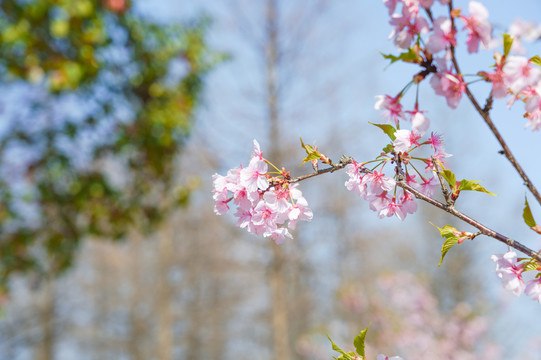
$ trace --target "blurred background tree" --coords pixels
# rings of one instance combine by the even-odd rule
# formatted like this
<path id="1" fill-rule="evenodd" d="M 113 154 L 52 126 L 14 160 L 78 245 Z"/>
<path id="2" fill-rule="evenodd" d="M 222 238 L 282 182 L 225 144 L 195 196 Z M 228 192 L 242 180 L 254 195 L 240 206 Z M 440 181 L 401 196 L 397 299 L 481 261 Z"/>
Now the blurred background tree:
<path id="1" fill-rule="evenodd" d="M 189 24 L 164 25 L 152 23 L 134 12 L 130 0 L 1 0 L 0 5 L 0 75 L 2 92 L 13 96 L 3 96 L 0 130 L 0 281 L 3 291 L 12 273 L 32 271 L 37 274 L 53 276 L 70 266 L 81 240 L 89 236 L 112 239 L 121 239 L 133 225 L 145 231 L 185 201 L 197 181 L 191 180 L 181 186 L 174 179 L 178 174 L 175 161 L 192 127 L 194 109 L 198 102 L 203 76 L 222 56 L 208 52 L 204 37 L 207 19 L 199 18 Z"/>

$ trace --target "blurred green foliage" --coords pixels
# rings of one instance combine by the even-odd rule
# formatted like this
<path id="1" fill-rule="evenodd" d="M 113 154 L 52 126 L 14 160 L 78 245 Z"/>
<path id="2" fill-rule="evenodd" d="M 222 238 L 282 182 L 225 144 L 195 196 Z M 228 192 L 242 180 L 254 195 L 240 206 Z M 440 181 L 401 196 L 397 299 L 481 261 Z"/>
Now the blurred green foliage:
<path id="1" fill-rule="evenodd" d="M 37 96 L 21 96 L 15 107 L 24 110 L 1 114 L 0 151 L 0 286 L 5 290 L 11 274 L 31 271 L 56 274 L 68 268 L 81 241 L 90 236 L 119 240 L 131 229 L 150 229 L 169 212 L 186 201 L 194 182 L 178 187 L 178 155 L 192 127 L 194 108 L 197 104 L 204 74 L 222 59 L 221 55 L 209 51 L 205 42 L 206 19 L 198 19 L 189 24 L 162 25 L 154 23 L 136 14 L 128 0 L 1 0 L 0 5 L 0 72 L 2 91 L 16 91 Z"/>

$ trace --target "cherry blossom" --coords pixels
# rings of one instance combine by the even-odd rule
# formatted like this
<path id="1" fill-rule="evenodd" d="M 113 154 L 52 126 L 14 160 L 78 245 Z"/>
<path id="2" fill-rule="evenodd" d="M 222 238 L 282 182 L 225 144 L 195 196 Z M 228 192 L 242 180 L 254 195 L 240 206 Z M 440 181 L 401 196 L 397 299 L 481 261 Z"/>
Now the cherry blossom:
<path id="1" fill-rule="evenodd" d="M 401 1 L 402 5 L 402 9 L 400 13 L 394 13 L 398 2 L 391 0 L 384 0 L 384 4 L 388 9 L 391 16 L 390 24 L 394 27 L 388 38 L 390 39 L 394 38 L 394 42 L 397 47 L 401 49 L 407 49 L 415 38 L 420 34 L 428 32 L 428 24 L 427 20 L 419 15 L 419 2 L 415 0 L 405 0 Z"/>
<path id="2" fill-rule="evenodd" d="M 446 68 L 444 61 L 441 58 L 438 62 L 440 66 L 440 71 L 432 76 L 430 83 L 437 95 L 440 95 L 445 97 L 449 107 L 456 108 L 459 104 L 466 87 L 466 86 L 461 75 L 452 72 Z"/>
<path id="3" fill-rule="evenodd" d="M 492 27 L 488 19 L 489 14 L 487 9 L 480 3 L 475 1 L 471 1 L 468 6 L 470 17 L 461 16 L 461 19 L 466 23 L 464 28 L 468 31 L 467 48 L 469 53 L 474 53 L 478 51 L 480 41 L 485 48 L 488 48 L 491 42 L 491 37 Z"/>
<path id="4" fill-rule="evenodd" d="M 435 54 L 447 48 L 448 45 L 456 46 L 455 32 L 453 29 L 451 19 L 442 16 L 437 18 L 434 22 L 434 32 L 429 38 L 426 44 L 427 50 L 434 54 Z"/>
<path id="5" fill-rule="evenodd" d="M 400 103 L 400 99 L 401 95 L 400 94 L 395 97 L 392 97 L 388 95 L 379 95 L 375 97 L 378 99 L 374 107 L 377 110 L 383 110 L 382 114 L 382 118 L 387 121 L 395 124 L 395 125 L 399 123 L 399 119 L 404 118 L 404 113 L 402 109 L 402 105 Z"/>
<path id="6" fill-rule="evenodd" d="M 541 303 L 541 277 L 539 277 L 530 281 L 529 281 L 525 289 L 526 294 L 532 298 L 532 300 L 539 301 L 540 305 Z"/>
<path id="7" fill-rule="evenodd" d="M 525 106 L 526 112 L 525 117 L 529 120 L 526 125 L 527 127 L 531 127 L 532 131 L 538 131 L 541 127 L 541 83 L 539 83 L 535 89 L 532 89 L 531 94 L 526 100 Z"/>
<path id="8" fill-rule="evenodd" d="M 496 264 L 496 272 L 499 278 L 500 278 L 505 289 L 512 292 L 515 296 L 519 296 L 525 291 L 525 284 L 522 278 L 522 273 L 524 270 L 521 264 L 517 262 L 517 254 L 513 251 L 509 251 L 505 254 L 492 255 L 491 258 Z"/>
<path id="9" fill-rule="evenodd" d="M 288 229 L 295 229 L 298 220 L 311 221 L 313 214 L 297 185 L 289 185 L 285 176 L 274 178 L 267 173 L 268 167 L 267 160 L 263 156 L 258 143 L 254 139 L 254 150 L 248 167 L 242 167 L 229 170 L 226 176 L 215 174 L 213 178 L 213 198 L 215 202 L 214 212 L 218 215 L 224 215 L 229 211 L 231 200 L 237 207 L 235 214 L 237 218 L 237 226 L 249 232 L 271 238 L 277 243 L 283 243 L 286 238 L 293 238 Z"/>
<path id="10" fill-rule="evenodd" d="M 395 215 L 401 220 L 405 219 L 406 215 L 402 209 L 402 205 L 401 204 L 396 202 L 396 198 L 394 196 L 391 201 L 387 202 L 385 206 L 384 207 L 380 209 L 379 214 L 378 214 L 380 218 L 385 217 L 391 217 Z"/>
<path id="11" fill-rule="evenodd" d="M 517 94 L 526 89 L 530 85 L 536 84 L 541 78 L 541 70 L 537 67 L 532 65 L 530 60 L 522 56 L 510 56 L 503 67 L 504 77 L 507 87 L 511 90 L 513 94 Z"/>
<path id="12" fill-rule="evenodd" d="M 268 180 L 265 175 L 267 171 L 268 167 L 267 163 L 263 160 L 256 157 L 253 157 L 250 161 L 248 167 L 244 168 L 240 171 L 240 184 L 246 188 L 250 193 L 254 193 L 258 189 L 265 190 L 268 188 L 269 184 Z"/>
<path id="13" fill-rule="evenodd" d="M 422 137 L 430 127 L 430 120 L 424 115 L 425 111 L 419 111 L 418 108 L 417 103 L 413 111 L 406 111 L 411 115 L 410 119 L 412 123 L 412 131 Z"/>
<path id="14" fill-rule="evenodd" d="M 484 78 L 492 83 L 492 96 L 497 99 L 500 98 L 504 98 L 508 94 L 508 90 L 507 85 L 505 81 L 505 75 L 503 69 L 502 55 L 496 52 L 495 56 L 496 60 L 496 65 L 495 69 L 493 73 L 480 72 L 480 75 L 484 76 Z"/>
<path id="15" fill-rule="evenodd" d="M 414 146 L 420 145 L 418 141 L 421 137 L 414 132 L 409 130 L 402 129 L 398 130 L 394 134 L 396 138 L 393 143 L 395 151 L 400 152 L 405 152 Z"/>
<path id="16" fill-rule="evenodd" d="M 433 177 L 429 179 L 423 177 L 423 182 L 422 184 L 418 184 L 418 188 L 421 192 L 430 197 L 433 197 L 439 185 L 438 180 L 437 182 L 436 178 Z"/>
<path id="17" fill-rule="evenodd" d="M 511 49 L 511 52 L 517 54 L 525 54 L 526 50 L 522 42 L 524 41 L 531 42 L 538 40 L 541 36 L 541 25 L 534 23 L 536 22 L 526 21 L 522 19 L 516 19 L 510 24 L 508 31 L 509 35 L 514 39 Z"/>
<path id="18" fill-rule="evenodd" d="M 443 142 L 442 135 L 432 132 L 430 137 L 427 142 L 428 143 L 429 143 L 436 153 L 437 152 L 443 152 Z"/>

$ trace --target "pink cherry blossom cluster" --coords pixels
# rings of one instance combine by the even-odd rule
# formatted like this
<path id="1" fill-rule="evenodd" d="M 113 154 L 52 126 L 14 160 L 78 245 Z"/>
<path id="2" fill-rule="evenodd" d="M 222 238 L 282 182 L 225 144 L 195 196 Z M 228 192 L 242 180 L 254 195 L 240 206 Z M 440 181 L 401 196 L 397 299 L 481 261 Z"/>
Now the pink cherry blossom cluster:
<path id="1" fill-rule="evenodd" d="M 453 24 L 453 18 L 460 19 L 464 25 L 461 30 L 465 31 L 467 35 L 466 45 L 469 53 L 478 52 L 480 44 L 486 50 L 498 43 L 492 36 L 492 26 L 489 20 L 489 11 L 478 1 L 471 1 L 468 6 L 468 15 L 464 15 L 460 9 L 456 9 L 451 13 L 452 17 L 440 16 L 433 20 L 431 10 L 434 0 L 382 0 L 391 15 L 390 23 L 393 27 L 390 37 L 398 48 L 407 50 L 420 36 L 426 36 L 423 47 L 415 44 L 412 48 L 419 58 L 416 62 L 427 69 L 414 80 L 420 83 L 428 74 L 433 73 L 430 83 L 436 94 L 445 97 L 448 107 L 457 108 L 467 87 L 462 75 L 455 68 L 449 51 L 457 45 L 457 29 Z M 478 74 L 485 80 L 492 83 L 492 97 L 503 98 L 509 95 L 508 107 L 512 106 L 516 100 L 523 100 L 525 108 L 526 127 L 530 127 L 532 131 L 541 130 L 541 67 L 532 63 L 532 59 L 521 56 L 504 56 L 496 51 L 495 56 L 496 62 L 494 72 L 489 73 L 482 71 Z M 517 22 L 509 29 L 511 36 L 517 37 L 517 44 L 512 49 L 524 53 L 524 47 L 519 43 L 520 39 L 538 39 L 541 33 L 541 28 L 530 24 L 526 27 L 522 22 Z M 395 107 L 389 106 L 392 111 L 388 116 L 395 119 L 400 115 Z M 390 105 L 396 98 L 381 99 Z M 423 17 L 421 10 L 426 10 L 427 17 Z M 449 1 L 440 1 L 445 6 Z M 398 12 L 399 4 L 403 5 Z"/>
<path id="2" fill-rule="evenodd" d="M 525 103 L 525 108 L 526 112 L 524 117 L 528 119 L 526 126 L 535 131 L 541 129 L 541 67 L 532 63 L 532 60 L 522 56 L 511 56 L 500 61 L 506 60 L 504 66 L 497 66 L 495 72 L 492 76 L 498 79 L 499 83 L 493 82 L 493 87 L 504 87 L 506 90 L 504 94 L 500 89 L 497 95 L 503 97 L 510 93 L 511 96 L 507 103 L 509 108 L 519 99 Z"/>
<path id="3" fill-rule="evenodd" d="M 434 170 L 433 158 L 441 162 L 447 157 L 451 156 L 444 151 L 442 137 L 434 132 L 425 140 L 421 140 L 428 130 L 430 125 L 429 119 L 424 115 L 425 111 L 420 111 L 417 103 L 413 111 L 403 111 L 399 93 L 395 98 L 389 95 L 376 95 L 377 101 L 374 109 L 381 110 L 383 119 L 398 126 L 401 120 L 411 122 L 411 130 L 399 129 L 394 132 L 394 139 L 390 147 L 385 148 L 383 153 L 375 160 L 370 162 L 379 162 L 372 171 L 365 168 L 366 163 L 358 163 L 354 160 L 346 166 L 346 173 L 350 176 L 345 185 L 347 189 L 356 193 L 369 202 L 370 209 L 378 213 L 379 218 L 396 216 L 403 221 L 408 214 L 413 214 L 417 209 L 417 205 L 414 195 L 396 186 L 396 174 L 391 177 L 385 175 L 383 169 L 387 163 L 395 163 L 395 154 L 399 154 L 405 172 L 406 182 L 415 189 L 430 197 L 434 196 L 438 186 L 438 180 L 432 174 Z M 433 151 L 430 157 L 413 157 L 412 152 L 429 144 Z M 412 164 L 413 160 L 422 162 L 425 169 L 424 175 Z M 381 167 L 381 171 L 376 169 Z"/>
<path id="4" fill-rule="evenodd" d="M 248 166 L 229 170 L 226 176 L 215 174 L 213 178 L 213 198 L 215 202 L 214 212 L 218 215 L 224 215 L 230 210 L 229 205 L 232 201 L 238 207 L 234 215 L 238 218 L 237 225 L 251 233 L 261 234 L 265 237 L 270 237 L 277 243 L 283 243 L 286 238 L 292 238 L 289 229 L 295 229 L 298 220 L 311 221 L 313 214 L 297 185 L 288 183 L 289 174 L 282 170 L 277 177 L 272 177 L 268 172 L 268 161 L 264 159 L 258 142 L 254 139 L 254 151 Z"/>
<path id="5" fill-rule="evenodd" d="M 518 261 L 516 252 L 512 251 L 508 251 L 507 253 L 503 254 L 492 255 L 491 258 L 496 264 L 496 272 L 498 276 L 502 281 L 502 284 L 505 289 L 512 292 L 517 297 L 524 293 L 524 292 L 534 300 L 541 302 L 541 277 L 539 273 L 536 278 L 531 280 L 526 285 L 522 275 L 525 270 L 525 263 Z"/>
<path id="6" fill-rule="evenodd" d="M 419 35 L 430 33 L 426 44 L 427 50 L 434 54 L 446 49 L 448 45 L 456 46 L 456 30 L 453 28 L 451 20 L 447 17 L 441 16 L 434 20 L 432 29 L 430 29 L 429 21 L 420 14 L 420 10 L 429 10 L 434 3 L 434 0 L 383 0 L 384 5 L 388 8 L 389 15 L 391 15 L 390 24 L 394 27 L 389 38 L 394 38 L 394 42 L 397 47 L 406 50 Z M 492 27 L 488 19 L 488 11 L 480 2 L 472 1 L 469 5 L 469 16 L 457 15 L 464 23 L 464 28 L 468 34 L 468 38 L 466 42 L 470 53 L 477 52 L 480 43 L 487 49 L 491 42 Z M 447 5 L 449 0 L 440 0 L 441 5 Z M 400 12 L 396 12 L 399 3 L 402 7 Z"/>

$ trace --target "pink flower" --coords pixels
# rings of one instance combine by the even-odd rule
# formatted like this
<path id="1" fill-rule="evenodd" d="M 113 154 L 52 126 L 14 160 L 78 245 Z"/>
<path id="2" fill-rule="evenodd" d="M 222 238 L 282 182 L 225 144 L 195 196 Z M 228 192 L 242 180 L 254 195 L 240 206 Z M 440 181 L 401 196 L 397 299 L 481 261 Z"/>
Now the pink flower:
<path id="1" fill-rule="evenodd" d="M 215 202 L 214 212 L 218 215 L 222 215 L 226 214 L 229 210 L 229 206 L 227 204 L 231 199 L 228 198 L 227 182 L 227 178 L 218 174 L 213 174 L 213 199 Z"/>
<path id="2" fill-rule="evenodd" d="M 395 214 L 399 219 L 403 221 L 405 219 L 406 215 L 403 211 L 401 205 L 397 203 L 395 198 L 394 198 L 389 202 L 385 204 L 387 205 L 383 207 L 379 212 L 379 217 L 381 218 L 386 216 L 387 217 L 391 217 Z"/>
<path id="3" fill-rule="evenodd" d="M 443 140 L 441 135 L 436 133 L 432 132 L 430 137 L 428 141 L 427 141 L 431 146 L 433 148 L 435 152 L 441 152 L 444 150 L 443 147 Z"/>
<path id="4" fill-rule="evenodd" d="M 423 136 L 429 128 L 430 126 L 430 120 L 425 116 L 424 115 L 424 111 L 419 111 L 417 105 L 416 106 L 414 110 L 415 111 L 407 112 L 411 114 L 412 130 L 412 131 L 420 136 Z"/>
<path id="5" fill-rule="evenodd" d="M 428 9 L 433 5 L 434 0 L 419 0 L 419 3 L 423 8 Z"/>
<path id="6" fill-rule="evenodd" d="M 308 206 L 306 199 L 304 197 L 300 197 L 292 207 L 289 212 L 288 217 L 289 218 L 288 227 L 295 230 L 297 221 L 300 220 L 310 221 L 313 217 L 313 212 Z"/>
<path id="7" fill-rule="evenodd" d="M 391 15 L 393 14 L 397 5 L 397 2 L 400 0 L 383 0 L 383 4 L 388 8 L 388 14 Z"/>
<path id="8" fill-rule="evenodd" d="M 382 118 L 389 122 L 393 123 L 398 124 L 400 118 L 404 118 L 404 114 L 400 102 L 400 95 L 395 96 L 397 97 L 392 97 L 388 95 L 379 95 L 375 97 L 378 99 L 374 107 L 377 110 L 383 110 L 382 114 Z"/>
<path id="9" fill-rule="evenodd" d="M 496 272 L 499 278 L 502 279 L 502 283 L 505 289 L 512 292 L 515 296 L 519 296 L 525 291 L 525 284 L 522 275 L 523 269 L 522 264 L 517 262 L 517 254 L 513 251 L 509 251 L 505 254 L 492 255 L 491 258 L 496 264 Z"/>
<path id="10" fill-rule="evenodd" d="M 439 185 L 438 182 L 435 177 L 433 177 L 429 179 L 423 178 L 423 183 L 418 185 L 419 189 L 421 192 L 429 197 L 433 197 L 435 193 L 435 192 Z"/>
<path id="11" fill-rule="evenodd" d="M 258 190 L 265 190 L 269 187 L 269 183 L 265 175 L 267 171 L 268 167 L 266 162 L 258 157 L 253 157 L 250 161 L 248 167 L 244 168 L 240 172 L 240 184 L 246 188 L 248 192 L 252 193 Z"/>
<path id="12" fill-rule="evenodd" d="M 418 140 L 420 139 L 420 136 L 413 132 L 409 130 L 404 130 L 400 129 L 402 130 L 397 130 L 394 134 L 396 138 L 393 142 L 393 146 L 396 152 L 406 152 L 414 146 L 419 146 Z"/>
<path id="13" fill-rule="evenodd" d="M 465 90 L 466 86 L 463 80 L 461 75 L 451 73 L 450 71 L 445 68 L 445 64 L 443 61 L 439 61 L 440 65 L 440 71 L 432 76 L 430 82 L 437 95 L 445 96 L 448 105 L 452 108 L 456 108 L 460 102 L 462 94 Z"/>
<path id="14" fill-rule="evenodd" d="M 525 289 L 526 294 L 532 298 L 532 300 L 536 300 L 537 302 L 538 300 L 541 305 L 541 277 L 539 277 L 530 281 L 529 281 Z"/>
<path id="15" fill-rule="evenodd" d="M 254 148 L 252 155 L 252 157 L 256 157 L 260 159 L 261 160 L 263 160 L 262 151 L 261 151 L 259 143 L 254 138 L 253 142 Z"/>
<path id="16" fill-rule="evenodd" d="M 374 211 L 379 213 L 382 210 L 386 208 L 391 200 L 387 195 L 387 191 L 385 191 L 381 193 L 372 197 L 372 200 L 371 200 L 369 205 L 370 209 Z M 384 216 L 379 216 L 382 217 Z"/>
<path id="17" fill-rule="evenodd" d="M 526 101 L 526 105 L 525 105 L 527 113 L 523 116 L 529 119 L 525 126 L 531 127 L 532 131 L 536 131 L 541 129 L 541 83 L 539 83 L 536 89 L 531 92 L 531 94 Z"/>
<path id="18" fill-rule="evenodd" d="M 442 16 L 437 18 L 434 22 L 434 32 L 429 38 L 426 44 L 427 50 L 434 54 L 435 54 L 447 48 L 448 45 L 456 46 L 455 32 L 452 27 L 452 23 L 450 19 Z"/>
<path id="19" fill-rule="evenodd" d="M 460 16 L 465 23 L 465 28 L 468 32 L 467 44 L 469 53 L 474 53 L 478 51 L 480 41 L 486 49 L 490 45 L 492 28 L 491 24 L 488 20 L 489 12 L 481 3 L 475 1 L 471 1 L 468 6 L 470 17 Z"/>
<path id="20" fill-rule="evenodd" d="M 541 37 L 541 25 L 536 24 L 535 22 L 531 22 L 525 21 L 521 19 L 516 19 L 511 24 L 508 30 L 509 35 L 514 39 L 511 50 L 512 53 L 521 54 L 525 54 L 526 50 L 522 43 L 522 40 L 529 42 L 535 41 Z"/>
<path id="21" fill-rule="evenodd" d="M 281 227 L 273 230 L 269 235 L 275 242 L 276 244 L 280 244 L 284 243 L 286 238 L 290 238 L 291 239 L 293 238 L 291 234 L 289 232 L 287 228 Z"/>
<path id="22" fill-rule="evenodd" d="M 423 17 L 419 17 L 415 16 L 412 19 L 410 15 L 398 16 L 400 15 L 394 15 L 390 22 L 395 28 L 388 37 L 390 38 L 394 38 L 394 43 L 398 48 L 403 49 L 407 49 L 411 44 L 416 37 L 420 34 L 428 32 L 428 22 Z"/>
<path id="23" fill-rule="evenodd" d="M 386 191 L 391 191 L 395 187 L 396 183 L 394 179 L 390 177 L 386 177 L 384 173 L 374 170 L 373 172 L 364 176 L 364 181 L 370 184 L 369 189 L 371 194 L 376 195 Z"/>
<path id="24" fill-rule="evenodd" d="M 485 73 L 489 81 L 492 82 L 492 94 L 494 98 L 503 98 L 508 94 L 507 86 L 505 82 L 505 75 L 503 71 L 503 67 L 501 63 L 497 63 L 494 73 Z"/>
<path id="25" fill-rule="evenodd" d="M 248 167 L 228 170 L 227 176 L 213 175 L 213 198 L 215 202 L 214 212 L 219 215 L 223 215 L 229 211 L 229 204 L 232 199 L 237 206 L 235 215 L 238 219 L 237 226 L 255 234 L 261 234 L 265 237 L 271 237 L 276 243 L 282 243 L 287 238 L 292 238 L 287 227 L 294 229 L 298 220 L 310 221 L 313 215 L 300 190 L 281 179 L 277 181 L 270 181 L 267 172 L 267 164 L 264 159 L 258 143 L 254 139 L 254 151 Z M 289 221 L 288 226 L 284 225 L 285 221 Z"/>
<path id="26" fill-rule="evenodd" d="M 503 67 L 504 77 L 507 87 L 511 90 L 513 94 L 517 94 L 526 89 L 530 85 L 536 84 L 541 78 L 541 70 L 536 66 L 532 66 L 530 60 L 521 56 L 510 56 Z"/>
<path id="27" fill-rule="evenodd" d="M 414 214 L 417 210 L 418 208 L 417 203 L 413 194 L 409 193 L 408 191 L 404 191 L 404 194 L 400 199 L 402 206 L 402 211 L 404 212 L 404 216 L 406 216 L 406 214 Z"/>
<path id="28" fill-rule="evenodd" d="M 395 0 L 382 0 L 388 9 L 391 16 L 390 24 L 394 27 L 388 38 L 390 39 L 394 38 L 394 42 L 397 47 L 402 49 L 406 49 L 410 46 L 412 42 L 419 34 L 428 32 L 429 27 L 427 20 L 419 15 L 419 1 L 415 0 L 404 0 L 400 1 L 403 5 L 400 13 L 394 13 L 398 2 Z M 427 3 L 431 0 L 424 0 L 423 3 Z"/>

